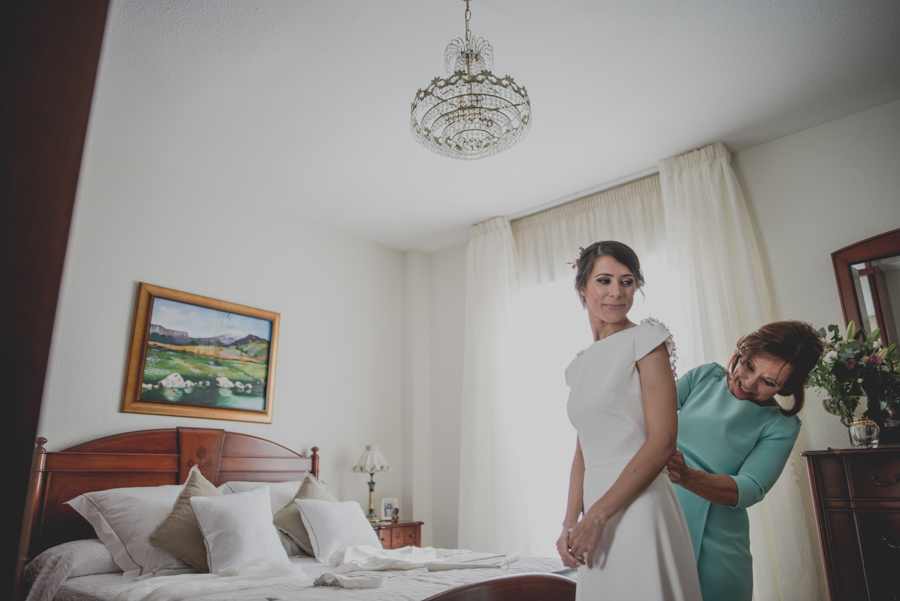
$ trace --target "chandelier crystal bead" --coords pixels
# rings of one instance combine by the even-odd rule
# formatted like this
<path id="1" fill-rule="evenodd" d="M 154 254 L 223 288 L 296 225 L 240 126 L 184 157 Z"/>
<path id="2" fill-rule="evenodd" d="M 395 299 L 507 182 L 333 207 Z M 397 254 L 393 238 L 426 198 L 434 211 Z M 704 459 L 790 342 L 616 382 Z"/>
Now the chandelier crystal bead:
<path id="1" fill-rule="evenodd" d="M 497 77 L 490 71 L 493 67 L 493 48 L 486 39 L 473 37 L 469 29 L 470 11 L 466 0 L 466 37 L 452 40 L 445 50 L 445 66 L 448 78 L 437 77 L 423 90 L 418 90 L 411 106 L 411 131 L 416 140 L 430 150 L 444 156 L 466 160 L 480 159 L 510 148 L 522 140 L 531 128 L 531 105 L 526 89 L 515 82 L 511 76 Z"/>

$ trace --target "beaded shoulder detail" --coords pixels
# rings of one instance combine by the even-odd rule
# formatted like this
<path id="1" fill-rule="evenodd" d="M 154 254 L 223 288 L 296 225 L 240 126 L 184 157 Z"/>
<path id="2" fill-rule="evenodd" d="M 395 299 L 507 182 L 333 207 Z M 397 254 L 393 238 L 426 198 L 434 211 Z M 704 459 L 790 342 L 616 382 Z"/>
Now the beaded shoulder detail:
<path id="1" fill-rule="evenodd" d="M 678 378 L 676 365 L 677 361 L 677 346 L 670 330 L 663 322 L 651 316 L 641 320 L 640 324 L 648 323 L 652 325 L 664 327 L 663 328 L 668 332 L 671 343 L 671 347 L 669 350 L 669 358 L 670 366 L 674 377 L 677 381 Z"/>

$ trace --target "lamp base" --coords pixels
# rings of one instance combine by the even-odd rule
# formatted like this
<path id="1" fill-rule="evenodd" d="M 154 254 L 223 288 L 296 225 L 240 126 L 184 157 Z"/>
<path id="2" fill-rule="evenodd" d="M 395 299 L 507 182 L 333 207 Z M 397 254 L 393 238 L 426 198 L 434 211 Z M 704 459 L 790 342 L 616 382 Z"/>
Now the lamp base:
<path id="1" fill-rule="evenodd" d="M 367 520 L 372 523 L 375 523 L 380 521 L 378 517 L 376 515 L 372 514 L 366 516 Z"/>

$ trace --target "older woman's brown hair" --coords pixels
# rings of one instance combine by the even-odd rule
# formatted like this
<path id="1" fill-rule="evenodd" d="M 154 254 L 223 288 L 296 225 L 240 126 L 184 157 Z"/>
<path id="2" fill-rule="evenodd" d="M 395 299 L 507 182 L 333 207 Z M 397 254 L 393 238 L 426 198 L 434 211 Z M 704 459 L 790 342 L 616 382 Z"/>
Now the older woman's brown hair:
<path id="1" fill-rule="evenodd" d="M 794 405 L 789 409 L 780 409 L 785 416 L 795 416 L 803 407 L 805 400 L 805 386 L 809 373 L 815 366 L 824 351 L 823 342 L 818 333 L 810 324 L 800 321 L 790 320 L 769 323 L 742 337 L 737 343 L 735 352 L 728 365 L 729 373 L 733 372 L 739 360 L 757 357 L 771 357 L 780 359 L 792 366 L 792 371 L 779 395 L 794 397 Z"/>

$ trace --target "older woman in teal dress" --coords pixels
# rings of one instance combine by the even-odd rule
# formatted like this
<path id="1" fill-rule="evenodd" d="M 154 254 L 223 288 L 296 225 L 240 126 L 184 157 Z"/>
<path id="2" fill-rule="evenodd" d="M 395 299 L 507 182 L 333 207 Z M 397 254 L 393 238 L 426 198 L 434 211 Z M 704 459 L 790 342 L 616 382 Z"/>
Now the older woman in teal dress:
<path id="1" fill-rule="evenodd" d="M 822 340 L 810 325 L 797 321 L 773 322 L 740 339 L 727 368 L 715 363 L 706 364 L 690 371 L 677 382 L 679 413 L 677 450 L 667 465 L 670 480 L 678 485 L 676 491 L 690 530 L 704 601 L 750 601 L 752 594 L 752 559 L 750 551 L 748 518 L 746 508 L 762 500 L 782 472 L 802 425 L 797 415 L 803 405 L 806 378 L 823 351 Z M 793 397 L 793 405 L 786 410 L 773 398 L 776 394 Z"/>

